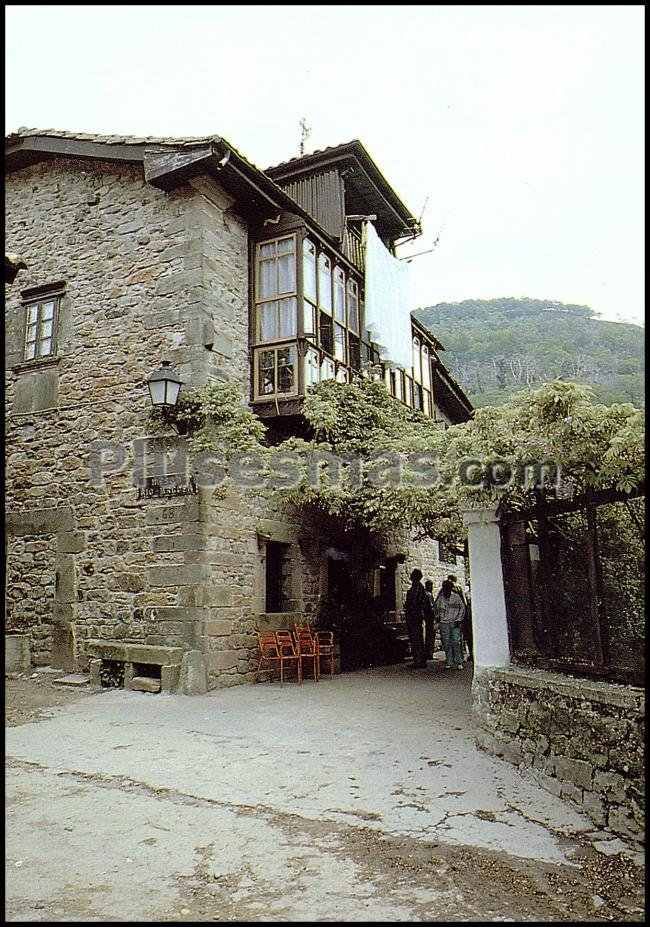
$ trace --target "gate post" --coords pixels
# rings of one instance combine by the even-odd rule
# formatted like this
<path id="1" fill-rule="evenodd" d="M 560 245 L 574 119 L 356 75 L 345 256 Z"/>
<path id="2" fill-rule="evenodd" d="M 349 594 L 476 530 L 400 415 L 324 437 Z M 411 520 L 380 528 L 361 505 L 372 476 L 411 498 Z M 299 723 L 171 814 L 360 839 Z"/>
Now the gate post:
<path id="1" fill-rule="evenodd" d="M 510 654 L 503 573 L 501 558 L 501 536 L 499 523 L 495 508 L 482 508 L 464 512 L 463 520 L 468 529 L 468 542 L 470 570 L 474 666 L 475 672 L 483 668 L 507 666 L 510 662 Z"/>

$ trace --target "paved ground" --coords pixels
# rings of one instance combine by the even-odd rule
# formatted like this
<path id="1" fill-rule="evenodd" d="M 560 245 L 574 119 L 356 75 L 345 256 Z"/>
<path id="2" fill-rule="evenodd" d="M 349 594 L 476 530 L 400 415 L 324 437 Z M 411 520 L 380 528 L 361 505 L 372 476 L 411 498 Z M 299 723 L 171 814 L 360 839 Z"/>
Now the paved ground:
<path id="1" fill-rule="evenodd" d="M 317 684 L 238 687 L 192 698 L 109 690 L 96 694 L 60 692 L 42 678 L 8 682 L 7 755 L 6 917 L 11 921 L 200 920 L 642 920 L 641 870 L 587 819 L 519 775 L 512 766 L 474 750 L 469 711 L 470 671 L 444 673 L 438 665 L 423 672 L 399 667 L 349 674 Z"/>

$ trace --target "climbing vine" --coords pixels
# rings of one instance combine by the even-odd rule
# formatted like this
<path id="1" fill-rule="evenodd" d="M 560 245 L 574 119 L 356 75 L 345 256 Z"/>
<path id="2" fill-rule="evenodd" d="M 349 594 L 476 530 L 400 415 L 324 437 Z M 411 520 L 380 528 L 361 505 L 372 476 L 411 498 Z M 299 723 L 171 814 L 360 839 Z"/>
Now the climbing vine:
<path id="1" fill-rule="evenodd" d="M 347 385 L 328 380 L 309 389 L 302 408 L 306 427 L 303 436 L 271 443 L 266 428 L 245 403 L 236 384 L 214 383 L 184 395 L 174 412 L 175 420 L 188 431 L 193 454 L 218 453 L 226 460 L 254 459 L 263 484 L 312 521 L 360 538 L 383 539 L 409 532 L 459 543 L 463 535 L 462 511 L 470 505 L 501 502 L 520 508 L 531 500 L 531 486 L 525 483 L 533 463 L 548 462 L 553 479 L 559 474 L 564 486 L 580 492 L 588 488 L 615 487 L 629 492 L 639 486 L 644 476 L 644 433 L 642 412 L 629 404 L 603 405 L 595 402 L 590 388 L 559 380 L 517 394 L 504 406 L 479 408 L 469 422 L 447 427 L 408 408 L 390 396 L 382 382 L 359 377 Z"/>

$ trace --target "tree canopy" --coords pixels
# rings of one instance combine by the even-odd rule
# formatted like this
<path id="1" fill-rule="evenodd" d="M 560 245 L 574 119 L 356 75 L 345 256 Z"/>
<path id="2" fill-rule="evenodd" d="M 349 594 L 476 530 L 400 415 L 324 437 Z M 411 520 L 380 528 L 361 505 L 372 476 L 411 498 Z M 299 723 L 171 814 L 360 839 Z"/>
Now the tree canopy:
<path id="1" fill-rule="evenodd" d="M 416 316 L 444 345 L 446 363 L 475 406 L 501 405 L 522 387 L 539 385 L 558 378 L 593 386 L 596 398 L 603 403 L 631 402 L 640 407 L 644 401 L 644 332 L 641 327 L 626 323 L 601 320 L 590 307 L 528 298 L 502 298 L 490 300 L 467 300 L 456 303 L 442 303 L 417 310 Z"/>

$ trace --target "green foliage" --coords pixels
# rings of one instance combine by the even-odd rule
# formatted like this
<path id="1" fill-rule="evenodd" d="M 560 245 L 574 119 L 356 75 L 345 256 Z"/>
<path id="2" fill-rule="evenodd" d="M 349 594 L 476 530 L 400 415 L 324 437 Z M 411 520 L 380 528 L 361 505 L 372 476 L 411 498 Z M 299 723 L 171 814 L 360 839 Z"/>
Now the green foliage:
<path id="1" fill-rule="evenodd" d="M 266 430 L 264 425 L 245 403 L 237 385 L 229 382 L 210 382 L 204 387 L 182 393 L 175 408 L 166 413 L 168 420 L 174 420 L 182 431 L 190 434 L 190 451 L 196 454 L 204 451 L 221 452 L 227 460 L 244 452 L 260 451 L 263 445 Z M 160 426 L 164 423 L 163 413 L 154 408 L 151 414 L 152 419 Z"/>
<path id="2" fill-rule="evenodd" d="M 313 532 L 353 540 L 361 558 L 366 548 L 412 531 L 456 543 L 463 538 L 462 511 L 475 504 L 505 502 L 514 507 L 524 506 L 531 498 L 521 479 L 504 486 L 496 485 L 490 468 L 497 460 L 505 461 L 516 476 L 532 461 L 553 461 L 561 466 L 563 481 L 578 491 L 615 486 L 628 492 L 640 484 L 644 476 L 644 434 L 642 413 L 630 404 L 603 405 L 594 401 L 592 389 L 560 380 L 520 392 L 503 405 L 478 409 L 471 421 L 447 427 L 417 414 L 391 397 L 382 382 L 359 378 L 349 385 L 326 381 L 309 390 L 303 409 L 311 438 L 291 438 L 271 448 L 265 441 L 265 427 L 245 405 L 235 384 L 215 383 L 184 397 L 175 415 L 192 427 L 191 450 L 218 452 L 230 458 L 253 454 L 263 461 L 267 476 L 276 462 L 288 458 L 296 474 L 293 485 L 277 490 L 284 501 L 298 509 L 304 522 Z M 440 480 L 434 485 L 423 485 L 421 464 L 435 463 Z M 473 459 L 478 478 L 469 485 L 461 479 L 462 463 Z M 327 454 L 348 462 L 339 469 Z"/>
<path id="3" fill-rule="evenodd" d="M 589 307 L 532 299 L 503 298 L 491 300 L 468 300 L 457 303 L 442 303 L 419 310 L 416 317 L 446 346 L 445 361 L 476 407 L 503 404 L 519 389 L 560 378 L 593 386 L 596 398 L 603 403 L 630 402 L 638 407 L 644 404 L 644 330 L 637 325 L 600 320 Z"/>

